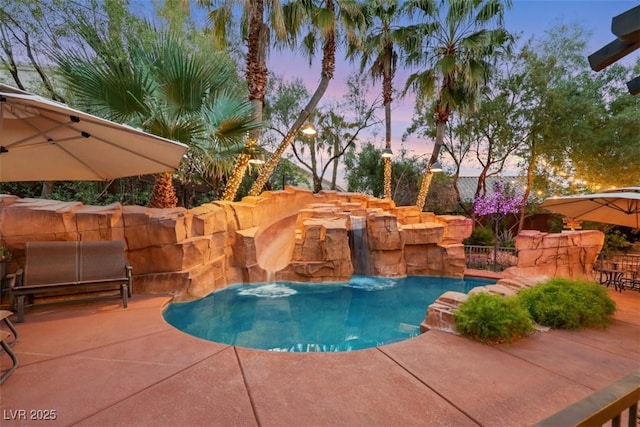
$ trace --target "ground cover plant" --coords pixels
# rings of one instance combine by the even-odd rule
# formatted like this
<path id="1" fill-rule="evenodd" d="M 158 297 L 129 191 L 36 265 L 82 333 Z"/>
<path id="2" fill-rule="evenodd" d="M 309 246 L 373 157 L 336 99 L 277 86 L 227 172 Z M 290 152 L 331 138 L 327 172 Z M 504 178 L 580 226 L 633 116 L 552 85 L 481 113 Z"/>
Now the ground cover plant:
<path id="1" fill-rule="evenodd" d="M 600 327 L 605 328 L 609 325 L 616 308 L 615 302 L 611 299 L 603 286 L 590 282 L 557 277 L 531 288 L 522 291 L 517 295 L 521 303 L 529 312 L 536 323 L 553 328 L 574 329 L 585 327 Z"/>
<path id="2" fill-rule="evenodd" d="M 511 342 L 532 333 L 534 329 L 534 323 L 526 309 L 522 307 L 517 297 L 505 297 L 485 292 L 480 292 L 469 296 L 467 300 L 460 305 L 454 316 L 457 331 L 461 334 L 483 343 L 492 344 Z"/>

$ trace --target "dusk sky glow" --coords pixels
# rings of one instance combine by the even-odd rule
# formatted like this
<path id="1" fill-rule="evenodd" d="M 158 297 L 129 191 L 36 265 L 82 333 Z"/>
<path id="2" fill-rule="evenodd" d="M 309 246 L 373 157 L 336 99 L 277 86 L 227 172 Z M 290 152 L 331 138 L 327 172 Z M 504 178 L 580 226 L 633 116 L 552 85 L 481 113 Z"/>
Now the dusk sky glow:
<path id="1" fill-rule="evenodd" d="M 530 39 L 541 40 L 549 29 L 562 24 L 579 24 L 590 34 L 587 51 L 589 55 L 613 40 L 615 36 L 611 33 L 611 18 L 638 5 L 640 1 L 567 0 L 563 1 L 553 0 L 514 0 L 512 8 L 506 12 L 505 25 L 510 32 L 521 35 L 518 47 Z M 271 71 L 288 79 L 301 78 L 310 92 L 314 91 L 320 77 L 320 56 L 314 60 L 310 68 L 307 59 L 289 52 L 283 53 L 273 50 L 270 54 L 268 66 Z M 410 124 L 413 111 L 413 98 L 395 99 L 392 114 L 392 130 L 394 150 L 402 145 L 417 155 L 430 154 L 434 142 L 421 140 L 416 137 L 411 137 L 402 144 L 402 135 Z M 343 60 L 343 56 L 339 52 L 336 74 L 328 89 L 322 102 L 339 99 L 345 91 L 347 75 L 356 71 L 357 67 Z M 403 88 L 408 74 L 399 73 L 394 80 L 394 86 L 398 89 Z M 374 142 L 381 148 L 384 146 L 384 133 L 382 125 Z M 624 61 L 635 61 L 637 54 L 632 53 Z M 375 95 L 380 87 L 378 82 L 371 92 Z M 471 169 L 467 174 L 474 174 Z"/>

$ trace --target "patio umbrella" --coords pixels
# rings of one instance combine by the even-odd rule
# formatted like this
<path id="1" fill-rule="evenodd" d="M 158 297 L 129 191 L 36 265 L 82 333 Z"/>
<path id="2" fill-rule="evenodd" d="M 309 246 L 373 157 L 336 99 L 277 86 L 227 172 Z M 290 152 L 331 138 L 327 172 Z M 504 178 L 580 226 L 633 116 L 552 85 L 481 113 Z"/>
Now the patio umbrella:
<path id="1" fill-rule="evenodd" d="M 550 211 L 578 220 L 585 220 L 636 228 L 640 228 L 640 187 L 628 187 L 591 194 L 569 196 L 549 198 L 544 201 L 541 206 Z"/>
<path id="2" fill-rule="evenodd" d="M 65 105 L 4 85 L 0 84 L 0 182 L 28 181 L 97 180 L 108 180 L 116 178 L 172 171 L 178 168 L 187 147 L 183 144 L 149 134 L 125 125 L 119 124 L 70 108 Z"/>

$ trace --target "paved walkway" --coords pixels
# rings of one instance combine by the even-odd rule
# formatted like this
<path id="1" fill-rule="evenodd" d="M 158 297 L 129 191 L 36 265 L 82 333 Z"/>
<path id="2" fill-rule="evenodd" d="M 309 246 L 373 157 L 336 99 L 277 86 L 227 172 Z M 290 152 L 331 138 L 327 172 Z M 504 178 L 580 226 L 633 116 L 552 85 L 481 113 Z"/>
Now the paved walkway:
<path id="1" fill-rule="evenodd" d="M 119 306 L 116 300 L 35 308 L 26 312 L 26 322 L 18 325 L 20 340 L 14 348 L 22 365 L 0 388 L 0 426 L 26 425 L 135 426 L 255 426 L 468 426 L 528 426 L 640 368 L 640 293 L 629 291 L 618 293 L 610 291 L 620 308 L 609 330 L 557 331 L 542 332 L 510 345 L 487 346 L 447 333 L 432 331 L 410 340 L 378 348 L 347 353 L 273 353 L 208 342 L 181 333 L 162 321 L 161 309 L 169 298 L 134 295 L 128 310 Z M 56 420 L 36 422 L 30 418 L 48 415 Z M 4 353 L 0 358 L 1 367 L 7 368 L 8 358 Z"/>

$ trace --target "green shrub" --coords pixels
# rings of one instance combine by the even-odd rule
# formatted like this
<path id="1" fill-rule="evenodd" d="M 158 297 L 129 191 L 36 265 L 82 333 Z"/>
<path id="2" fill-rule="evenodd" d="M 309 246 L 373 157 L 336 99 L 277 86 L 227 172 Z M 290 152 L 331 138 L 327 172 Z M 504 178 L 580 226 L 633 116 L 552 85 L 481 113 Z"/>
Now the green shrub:
<path id="1" fill-rule="evenodd" d="M 609 325 L 616 308 L 615 302 L 611 299 L 604 287 L 595 283 L 579 280 L 575 280 L 558 277 L 528 289 L 521 291 L 518 296 L 522 306 L 526 308 L 536 323 L 554 328 L 573 329 L 584 327 L 600 327 L 605 328 Z"/>
<path id="2" fill-rule="evenodd" d="M 472 233 L 470 237 L 464 240 L 464 244 L 469 245 L 492 246 L 495 242 L 495 237 L 493 232 L 490 228 L 484 227 L 475 227 L 472 231 Z"/>
<path id="3" fill-rule="evenodd" d="M 515 297 L 504 297 L 484 292 L 480 292 L 472 295 L 460 305 L 454 316 L 457 331 L 463 335 L 484 343 L 494 343 L 510 342 L 528 335 L 534 330 L 534 324 L 529 314 L 520 304 L 519 300 Z"/>

